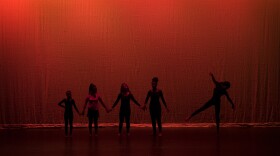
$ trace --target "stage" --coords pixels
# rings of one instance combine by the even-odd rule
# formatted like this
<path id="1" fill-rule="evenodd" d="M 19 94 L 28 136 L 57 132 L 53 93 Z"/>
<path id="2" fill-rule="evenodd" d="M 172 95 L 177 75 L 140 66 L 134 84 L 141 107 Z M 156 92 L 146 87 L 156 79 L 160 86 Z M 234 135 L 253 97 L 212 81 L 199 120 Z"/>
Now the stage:
<path id="1" fill-rule="evenodd" d="M 215 127 L 196 127 L 178 128 L 164 127 L 162 136 L 153 137 L 151 127 L 132 127 L 130 136 L 123 135 L 117 136 L 118 131 L 117 127 L 100 127 L 98 137 L 90 137 L 88 134 L 88 129 L 84 127 L 74 128 L 72 137 L 65 137 L 63 127 L 56 128 L 30 128 L 0 129 L 0 155 L 30 155 L 28 156 L 37 155 L 63 155 L 72 156 L 79 155 L 83 156 L 104 155 L 124 156 L 133 155 L 145 156 L 150 155 L 164 156 L 195 155 L 205 155 L 209 156 L 216 155 L 242 155 L 246 156 L 251 155 L 275 155 L 279 152 L 280 138 L 280 127 L 222 127 L 218 136 Z"/>
<path id="2" fill-rule="evenodd" d="M 0 0 L 0 156 L 107 156 L 196 156 L 261 156 L 280 155 L 280 0 Z M 98 137 L 89 137 L 87 107 L 98 111 L 100 129 Z M 121 112 L 129 112 L 131 125 L 131 135 L 118 137 L 118 124 Z M 152 136 L 150 109 L 153 115 L 153 107 L 163 122 L 163 137 Z M 64 117 L 72 118 L 72 110 L 74 126 L 72 137 L 64 137 Z M 198 114 L 186 123 L 184 120 L 205 104 L 220 106 L 210 108 Z M 216 114 L 220 116 L 221 126 L 219 136 L 215 129 Z M 139 105 L 151 108 L 146 111 L 139 109 L 132 98 L 132 94 Z M 121 100 L 112 112 L 108 113 L 119 96 Z"/>

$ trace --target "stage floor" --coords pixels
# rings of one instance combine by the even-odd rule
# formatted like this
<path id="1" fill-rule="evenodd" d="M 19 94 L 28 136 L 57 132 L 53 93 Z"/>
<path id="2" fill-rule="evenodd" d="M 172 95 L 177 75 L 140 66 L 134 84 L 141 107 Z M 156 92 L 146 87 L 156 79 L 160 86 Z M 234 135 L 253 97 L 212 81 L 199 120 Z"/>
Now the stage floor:
<path id="1" fill-rule="evenodd" d="M 151 128 L 140 128 L 132 127 L 130 137 L 124 135 L 120 137 L 117 135 L 118 131 L 118 127 L 105 127 L 99 129 L 99 133 L 98 137 L 89 137 L 87 128 L 74 128 L 72 137 L 64 137 L 64 132 L 63 128 L 48 128 L 26 129 L 4 129 L 0 130 L 0 155 L 4 156 L 9 155 L 20 156 L 18 155 L 41 156 L 45 155 L 52 156 L 58 155 L 73 156 L 94 156 L 99 155 L 104 156 L 108 155 L 113 156 L 145 156 L 152 155 L 159 156 L 204 155 L 211 156 L 217 155 L 223 156 L 228 155 L 241 156 L 251 156 L 278 155 L 280 150 L 280 127 L 270 127 L 266 128 L 260 127 L 239 128 L 227 127 L 221 128 L 221 133 L 217 135 L 214 127 L 208 128 L 163 128 L 163 137 L 153 137 Z"/>

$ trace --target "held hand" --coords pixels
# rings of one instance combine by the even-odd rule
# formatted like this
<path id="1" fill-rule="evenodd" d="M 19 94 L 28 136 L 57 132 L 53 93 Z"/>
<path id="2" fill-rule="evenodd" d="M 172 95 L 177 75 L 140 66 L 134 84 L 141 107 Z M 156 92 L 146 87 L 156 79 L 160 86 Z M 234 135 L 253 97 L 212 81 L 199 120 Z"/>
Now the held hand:
<path id="1" fill-rule="evenodd" d="M 140 107 L 144 112 L 147 108 L 146 107 L 146 106 L 147 105 L 144 105 Z"/>
<path id="2" fill-rule="evenodd" d="M 188 117 L 184 120 L 187 122 L 189 122 L 191 118 L 191 117 L 192 116 Z"/>
<path id="3" fill-rule="evenodd" d="M 109 109 L 108 109 L 107 113 L 109 113 L 114 109 L 111 108 Z"/>
<path id="4" fill-rule="evenodd" d="M 113 110 L 111 108 L 107 108 L 106 106 L 106 112 L 109 113 L 111 111 Z"/>
<path id="5" fill-rule="evenodd" d="M 166 110 L 169 114 L 170 110 L 167 108 L 166 109 Z"/>
<path id="6" fill-rule="evenodd" d="M 139 110 L 140 109 L 144 111 L 144 106 L 139 106 Z"/>

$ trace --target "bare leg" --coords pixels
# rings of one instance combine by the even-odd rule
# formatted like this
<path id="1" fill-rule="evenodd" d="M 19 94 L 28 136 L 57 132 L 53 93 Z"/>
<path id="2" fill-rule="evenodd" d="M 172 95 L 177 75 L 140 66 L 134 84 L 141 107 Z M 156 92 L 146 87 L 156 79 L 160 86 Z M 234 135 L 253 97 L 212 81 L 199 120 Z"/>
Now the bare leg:
<path id="1" fill-rule="evenodd" d="M 73 113 L 72 116 L 69 117 L 69 121 L 70 129 L 70 136 L 72 136 L 73 122 Z"/>
<path id="2" fill-rule="evenodd" d="M 163 135 L 162 134 L 162 128 L 161 115 L 161 110 L 158 110 L 158 111 L 156 115 L 158 126 L 159 132 L 159 136 Z"/>
<path id="3" fill-rule="evenodd" d="M 216 103 L 218 104 L 215 104 L 215 113 L 216 123 L 217 133 L 219 133 L 220 121 L 220 103 Z"/>
<path id="4" fill-rule="evenodd" d="M 150 110 L 150 114 L 152 122 L 153 134 L 154 135 L 156 135 L 156 114 L 155 110 Z"/>
<path id="5" fill-rule="evenodd" d="M 94 118 L 94 122 L 95 136 L 99 135 L 98 134 L 98 116 L 95 116 Z"/>
<path id="6" fill-rule="evenodd" d="M 130 132 L 130 113 L 129 113 L 125 115 L 126 127 L 126 132 L 128 136 Z"/>
<path id="7" fill-rule="evenodd" d="M 196 111 L 192 113 L 190 117 L 185 120 L 188 121 L 194 116 L 205 110 L 214 104 L 213 103 L 210 99 L 208 102 L 204 104 L 201 108 L 197 109 Z"/>
<path id="8" fill-rule="evenodd" d="M 65 135 L 67 138 L 68 134 L 68 116 L 64 115 L 64 119 L 65 127 Z"/>
<path id="9" fill-rule="evenodd" d="M 92 117 L 88 117 L 89 122 L 88 123 L 89 131 L 91 137 L 92 135 L 92 128 L 93 118 Z"/>
<path id="10" fill-rule="evenodd" d="M 121 113 L 120 111 L 119 118 L 119 135 L 121 135 L 122 131 L 123 124 L 124 120 L 124 113 Z"/>

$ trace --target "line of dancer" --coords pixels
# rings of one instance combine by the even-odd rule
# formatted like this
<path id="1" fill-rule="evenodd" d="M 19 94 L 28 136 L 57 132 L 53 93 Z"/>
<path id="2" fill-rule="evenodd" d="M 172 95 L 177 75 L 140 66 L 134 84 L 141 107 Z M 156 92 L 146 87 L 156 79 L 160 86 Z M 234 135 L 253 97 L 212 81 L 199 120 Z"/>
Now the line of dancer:
<path id="1" fill-rule="evenodd" d="M 111 108 L 104 104 L 103 100 L 97 92 L 97 87 L 91 83 L 89 87 L 89 91 L 85 101 L 83 109 L 81 113 L 79 111 L 73 98 L 70 89 L 66 93 L 66 98 L 59 102 L 58 105 L 64 108 L 65 137 L 72 136 L 73 122 L 73 113 L 72 106 L 79 115 L 83 116 L 85 114 L 85 110 L 87 107 L 88 127 L 89 131 L 89 135 L 92 136 L 92 122 L 94 125 L 94 135 L 98 137 L 98 129 L 99 107 L 99 103 L 104 107 L 107 113 L 112 112 L 117 105 L 121 100 L 121 103 L 119 113 L 119 130 L 118 135 L 121 136 L 122 134 L 123 122 L 126 121 L 126 135 L 129 136 L 130 134 L 130 117 L 131 113 L 130 100 L 131 100 L 137 105 L 139 109 L 146 110 L 149 99 L 149 110 L 151 119 L 153 134 L 156 137 L 157 133 L 156 125 L 158 125 L 158 136 L 162 136 L 162 122 L 161 120 L 162 116 L 162 112 L 160 98 L 167 112 L 170 112 L 165 101 L 162 90 L 157 88 L 158 82 L 158 78 L 153 76 L 151 84 L 152 88 L 149 90 L 146 97 L 145 102 L 142 106 L 139 103 L 134 97 L 126 83 L 121 84 L 120 92 L 117 97 Z M 215 85 L 212 98 L 201 107 L 192 113 L 189 117 L 185 119 L 188 122 L 191 118 L 210 107 L 215 105 L 215 115 L 217 132 L 219 132 L 220 122 L 220 99 L 224 94 L 232 106 L 232 109 L 234 109 L 234 105 L 227 91 L 230 87 L 230 82 L 226 81 L 220 82 L 217 81 L 212 73 L 210 73 L 211 78 Z M 68 125 L 70 125 L 70 133 L 68 133 Z"/>

